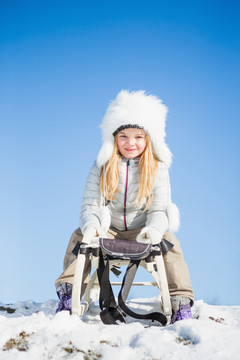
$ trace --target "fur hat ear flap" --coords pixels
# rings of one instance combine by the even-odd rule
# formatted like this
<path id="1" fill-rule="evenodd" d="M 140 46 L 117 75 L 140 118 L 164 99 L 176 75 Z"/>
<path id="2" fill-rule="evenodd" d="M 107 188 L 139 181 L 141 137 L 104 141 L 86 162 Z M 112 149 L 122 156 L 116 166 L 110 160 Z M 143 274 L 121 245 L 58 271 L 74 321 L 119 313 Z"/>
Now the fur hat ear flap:
<path id="1" fill-rule="evenodd" d="M 153 146 L 153 150 L 158 159 L 162 161 L 166 164 L 168 168 L 171 166 L 172 160 L 172 154 L 167 145 L 163 142 L 161 143 L 155 142 Z"/>
<path id="2" fill-rule="evenodd" d="M 97 157 L 97 164 L 98 168 L 102 168 L 100 167 L 105 164 L 110 158 L 112 154 L 114 145 L 114 139 L 112 136 L 112 140 L 105 141 L 102 146 Z"/>

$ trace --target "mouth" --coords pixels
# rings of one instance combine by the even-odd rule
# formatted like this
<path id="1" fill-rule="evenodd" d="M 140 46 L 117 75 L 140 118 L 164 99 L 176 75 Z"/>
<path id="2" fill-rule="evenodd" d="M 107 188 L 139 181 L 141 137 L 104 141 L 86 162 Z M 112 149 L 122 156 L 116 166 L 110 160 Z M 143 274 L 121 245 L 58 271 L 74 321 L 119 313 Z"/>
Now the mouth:
<path id="1" fill-rule="evenodd" d="M 130 152 L 132 152 L 136 150 L 136 149 L 129 148 L 125 148 L 125 151 Z"/>

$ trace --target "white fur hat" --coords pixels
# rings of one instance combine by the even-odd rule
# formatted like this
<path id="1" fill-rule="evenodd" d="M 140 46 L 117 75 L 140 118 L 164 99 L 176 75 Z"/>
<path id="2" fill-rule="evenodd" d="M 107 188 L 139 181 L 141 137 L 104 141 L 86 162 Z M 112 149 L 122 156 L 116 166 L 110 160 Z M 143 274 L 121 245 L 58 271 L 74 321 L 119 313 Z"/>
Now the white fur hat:
<path id="1" fill-rule="evenodd" d="M 99 168 L 105 164 L 110 158 L 112 154 L 114 142 L 114 137 L 113 133 L 122 126 L 129 125 L 142 128 L 149 134 L 153 146 L 153 150 L 158 159 L 164 162 L 169 167 L 171 164 L 172 155 L 168 147 L 165 142 L 165 127 L 167 111 L 167 108 L 160 99 L 153 95 L 147 94 L 143 90 L 131 92 L 125 90 L 121 90 L 114 101 L 112 101 L 108 107 L 106 113 L 100 126 L 102 130 L 102 141 L 103 143 L 97 158 L 97 164 Z"/>

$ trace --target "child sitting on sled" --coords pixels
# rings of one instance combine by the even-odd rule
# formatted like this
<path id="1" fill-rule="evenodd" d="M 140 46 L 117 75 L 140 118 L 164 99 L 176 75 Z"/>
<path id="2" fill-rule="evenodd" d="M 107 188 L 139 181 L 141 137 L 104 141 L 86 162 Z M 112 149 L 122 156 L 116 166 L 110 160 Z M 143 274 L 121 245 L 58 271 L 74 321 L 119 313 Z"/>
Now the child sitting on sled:
<path id="1" fill-rule="evenodd" d="M 179 241 L 172 232 L 177 230 L 179 226 L 179 213 L 176 205 L 172 203 L 168 169 L 171 164 L 172 155 L 165 142 L 165 125 L 167 108 L 160 99 L 143 91 L 130 92 L 126 90 L 122 90 L 109 106 L 101 124 L 103 143 L 97 158 L 91 169 L 86 184 L 80 214 L 80 228 L 75 231 L 70 239 L 64 260 L 64 272 L 56 281 L 57 294 L 60 298 L 57 311 L 66 310 L 71 310 L 71 294 L 76 261 L 76 257 L 72 252 L 78 241 L 90 244 L 94 237 L 104 235 L 108 237 L 153 244 L 158 244 L 162 241 L 166 240 L 174 246 L 163 256 L 172 306 L 172 322 L 183 319 L 192 318 L 191 309 L 194 299 L 192 287 L 187 266 L 184 260 Z M 84 277 L 84 283 L 87 284 L 91 268 L 91 260 L 85 262 Z"/>

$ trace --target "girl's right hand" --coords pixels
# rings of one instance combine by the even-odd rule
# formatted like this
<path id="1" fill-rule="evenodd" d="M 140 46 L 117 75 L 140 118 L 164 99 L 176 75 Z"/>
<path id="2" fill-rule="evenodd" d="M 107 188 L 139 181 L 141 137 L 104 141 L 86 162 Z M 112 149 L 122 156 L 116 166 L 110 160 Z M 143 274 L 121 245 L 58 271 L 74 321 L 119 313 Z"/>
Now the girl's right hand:
<path id="1" fill-rule="evenodd" d="M 97 230 L 92 227 L 87 227 L 85 231 L 83 236 L 82 243 L 84 243 L 88 245 L 91 245 L 91 243 L 95 243 L 94 239 L 97 235 Z"/>

